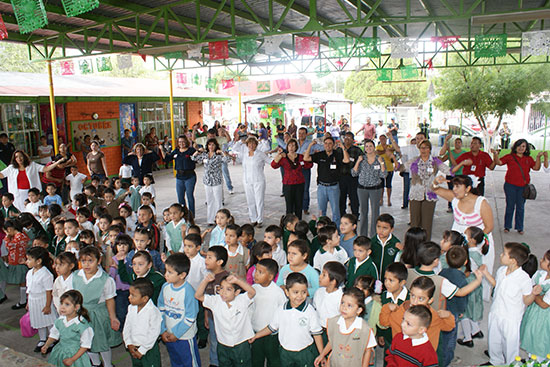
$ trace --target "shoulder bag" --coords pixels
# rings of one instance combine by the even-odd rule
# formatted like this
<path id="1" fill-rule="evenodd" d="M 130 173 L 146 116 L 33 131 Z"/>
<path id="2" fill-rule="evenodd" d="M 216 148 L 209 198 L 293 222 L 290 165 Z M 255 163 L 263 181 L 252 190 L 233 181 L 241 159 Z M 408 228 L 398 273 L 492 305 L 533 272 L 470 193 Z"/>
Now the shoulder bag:
<path id="1" fill-rule="evenodd" d="M 514 155 L 512 153 L 512 158 L 515 160 L 519 167 L 523 179 L 526 184 L 524 188 L 523 194 L 523 198 L 529 200 L 535 200 L 537 196 L 537 192 L 535 187 L 533 184 L 527 183 L 527 181 L 524 172 L 520 163 Z"/>

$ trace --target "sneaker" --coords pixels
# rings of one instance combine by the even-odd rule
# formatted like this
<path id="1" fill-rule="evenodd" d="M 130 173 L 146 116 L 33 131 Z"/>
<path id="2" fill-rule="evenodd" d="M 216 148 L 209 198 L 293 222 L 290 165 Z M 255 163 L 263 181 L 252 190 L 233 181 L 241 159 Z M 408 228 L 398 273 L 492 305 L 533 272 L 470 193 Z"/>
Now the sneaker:
<path id="1" fill-rule="evenodd" d="M 14 310 L 17 310 L 22 309 L 26 307 L 27 303 L 24 303 L 22 304 L 18 302 L 19 303 L 17 303 L 11 307 L 13 311 Z"/>
<path id="2" fill-rule="evenodd" d="M 228 191 L 230 195 L 233 195 L 234 194 L 234 190 L 230 190 Z"/>
<path id="3" fill-rule="evenodd" d="M 200 339 L 198 343 L 198 349 L 204 349 L 207 345 L 207 339 Z"/>

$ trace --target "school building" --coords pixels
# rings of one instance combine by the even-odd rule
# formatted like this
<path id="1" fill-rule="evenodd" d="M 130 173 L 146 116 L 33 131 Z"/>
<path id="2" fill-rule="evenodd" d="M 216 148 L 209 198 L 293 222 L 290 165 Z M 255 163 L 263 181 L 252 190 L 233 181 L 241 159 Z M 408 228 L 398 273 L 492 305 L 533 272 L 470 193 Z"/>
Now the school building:
<path id="1" fill-rule="evenodd" d="M 80 172 L 86 172 L 80 147 L 85 135 L 98 136 L 102 143 L 102 150 L 105 154 L 109 173 L 117 172 L 121 164 L 121 138 L 125 129 L 130 129 L 138 142 L 155 126 L 160 140 L 165 135 L 171 136 L 169 94 L 169 80 L 163 80 L 69 75 L 71 76 L 54 76 L 54 89 L 56 108 L 56 119 L 59 142 L 67 143 L 78 160 Z M 0 132 L 6 132 L 16 148 L 24 150 L 32 156 L 37 156 L 40 136 L 47 136 L 49 144 L 53 144 L 51 116 L 49 102 L 49 82 L 47 74 L 0 72 Z M 229 98 L 202 90 L 177 88 L 174 82 L 174 108 L 175 136 L 179 135 L 198 122 L 203 122 L 203 101 L 223 101 Z"/>

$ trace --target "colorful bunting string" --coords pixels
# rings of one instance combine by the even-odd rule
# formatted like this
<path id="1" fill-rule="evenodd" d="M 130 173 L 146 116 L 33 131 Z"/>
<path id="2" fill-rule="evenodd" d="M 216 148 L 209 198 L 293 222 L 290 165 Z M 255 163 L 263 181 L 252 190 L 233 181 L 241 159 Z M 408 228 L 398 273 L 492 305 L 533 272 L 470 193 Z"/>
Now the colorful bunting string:
<path id="1" fill-rule="evenodd" d="M 97 71 L 100 72 L 112 71 L 112 66 L 111 62 L 110 57 L 99 57 L 101 58 L 97 58 L 96 61 Z"/>
<path id="2" fill-rule="evenodd" d="M 178 87 L 182 87 L 186 85 L 187 85 L 187 74 L 178 72 L 177 74 L 176 72 L 176 82 L 178 86 Z"/>
<path id="3" fill-rule="evenodd" d="M 228 41 L 217 41 L 215 42 L 209 42 L 209 56 L 210 60 L 215 60 L 228 59 L 229 57 L 228 45 Z"/>
<path id="4" fill-rule="evenodd" d="M 310 56 L 318 56 L 319 50 L 319 37 L 311 36 L 313 37 L 305 37 L 295 36 L 295 50 L 297 55 Z"/>
<path id="5" fill-rule="evenodd" d="M 391 50 L 391 58 L 399 58 L 397 59 L 406 58 L 415 58 L 418 54 L 418 46 L 417 42 L 409 38 L 406 37 L 402 38 L 390 38 Z"/>
<path id="6" fill-rule="evenodd" d="M 495 34 L 493 35 L 476 35 L 475 38 L 474 50 L 474 54 L 476 58 L 485 57 L 501 57 L 506 56 L 507 44 L 507 34 Z"/>
<path id="7" fill-rule="evenodd" d="M 527 56 L 531 55 L 536 56 L 545 56 L 550 55 L 550 31 L 546 30 L 541 31 L 525 32 L 522 35 L 522 56 Z"/>
<path id="8" fill-rule="evenodd" d="M 276 84 L 279 91 L 287 90 L 290 89 L 290 80 L 288 79 L 278 79 L 277 81 L 276 79 Z"/>
<path id="9" fill-rule="evenodd" d="M 388 68 L 381 68 L 383 69 L 378 69 L 376 70 L 377 76 L 377 80 L 380 81 L 391 81 L 393 78 L 393 70 Z"/>
<path id="10" fill-rule="evenodd" d="M 262 93 L 266 92 L 270 92 L 271 90 L 269 81 L 259 81 L 261 82 L 257 82 L 257 92 Z"/>
<path id="11" fill-rule="evenodd" d="M 460 36 L 440 36 L 436 37 L 431 37 L 431 41 L 435 43 L 439 43 L 442 47 L 446 49 L 453 44 L 459 41 Z"/>
<path id="12" fill-rule="evenodd" d="M 196 85 L 200 85 L 202 81 L 202 77 L 200 75 L 196 74 L 193 77 L 193 83 Z"/>
<path id="13" fill-rule="evenodd" d="M 0 15 L 0 40 L 7 39 L 8 37 L 8 32 L 5 24 L 2 18 L 1 13 Z"/>
<path id="14" fill-rule="evenodd" d="M 12 5 L 19 28 L 19 32 L 23 34 L 25 33 L 29 33 L 35 30 L 43 27 L 48 24 L 47 15 L 42 0 L 11 0 Z"/>
<path id="15" fill-rule="evenodd" d="M 66 13 L 68 17 L 73 17 L 86 12 L 93 10 L 99 6 L 99 0 L 61 0 Z"/>
<path id="16" fill-rule="evenodd" d="M 65 60 L 60 62 L 61 74 L 62 75 L 74 75 L 75 73 L 74 68 L 74 64 L 72 60 Z"/>
<path id="17" fill-rule="evenodd" d="M 234 84 L 234 79 L 222 79 L 222 89 L 226 89 L 234 87 L 235 83 Z"/>
<path id="18" fill-rule="evenodd" d="M 381 53 L 381 39 L 377 37 L 362 37 L 357 39 L 357 44 L 356 48 L 357 48 L 356 56 L 362 57 L 366 57 L 375 58 L 380 57 Z"/>
<path id="19" fill-rule="evenodd" d="M 133 66 L 132 57 L 130 54 L 124 54 L 122 55 L 117 55 L 117 65 L 118 69 L 122 70 L 129 69 Z"/>
<path id="20" fill-rule="evenodd" d="M 93 64 L 90 59 L 79 60 L 79 67 L 81 74 L 91 74 L 93 71 Z"/>
<path id="21" fill-rule="evenodd" d="M 254 56 L 257 52 L 257 44 L 255 39 L 247 38 L 240 38 L 236 40 L 236 50 L 237 56 L 242 57 Z"/>

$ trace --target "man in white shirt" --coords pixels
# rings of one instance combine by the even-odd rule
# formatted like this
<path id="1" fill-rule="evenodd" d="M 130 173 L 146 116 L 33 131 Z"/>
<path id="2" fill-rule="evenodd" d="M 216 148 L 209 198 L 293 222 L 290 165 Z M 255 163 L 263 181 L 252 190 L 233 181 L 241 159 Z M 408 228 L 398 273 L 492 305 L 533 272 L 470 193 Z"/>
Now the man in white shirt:
<path id="1" fill-rule="evenodd" d="M 376 126 L 375 131 L 376 129 L 376 136 L 378 140 L 381 135 L 386 135 L 386 133 L 388 129 L 383 123 L 383 120 L 379 120 L 377 125 Z"/>

